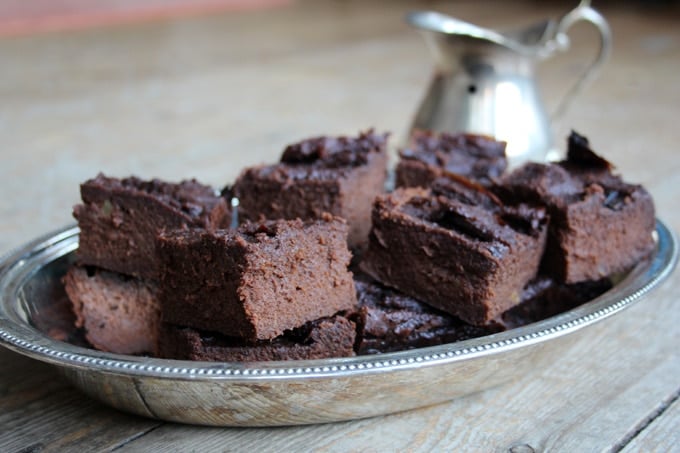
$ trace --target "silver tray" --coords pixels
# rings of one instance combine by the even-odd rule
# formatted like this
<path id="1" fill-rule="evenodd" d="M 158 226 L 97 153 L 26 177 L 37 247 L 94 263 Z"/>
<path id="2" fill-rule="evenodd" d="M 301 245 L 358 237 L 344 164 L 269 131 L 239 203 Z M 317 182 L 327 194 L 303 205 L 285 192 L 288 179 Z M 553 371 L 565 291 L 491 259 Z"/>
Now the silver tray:
<path id="1" fill-rule="evenodd" d="M 674 234 L 659 220 L 656 227 L 657 250 L 652 256 L 621 277 L 612 290 L 586 304 L 546 320 L 497 334 L 451 344 L 394 353 L 323 360 L 249 363 L 222 363 L 178 361 L 104 353 L 80 345 L 72 337 L 68 342 L 55 340 L 61 325 L 67 332 L 71 322 L 61 309 L 66 305 L 60 279 L 71 261 L 78 244 L 78 229 L 70 227 L 31 242 L 0 261 L 0 344 L 27 356 L 55 365 L 73 384 L 92 397 L 121 410 L 168 421 L 219 426 L 264 426 L 318 423 L 362 418 L 436 404 L 496 386 L 528 373 L 542 363 L 557 358 L 573 334 L 620 311 L 638 300 L 670 274 L 677 261 L 678 247 Z"/>

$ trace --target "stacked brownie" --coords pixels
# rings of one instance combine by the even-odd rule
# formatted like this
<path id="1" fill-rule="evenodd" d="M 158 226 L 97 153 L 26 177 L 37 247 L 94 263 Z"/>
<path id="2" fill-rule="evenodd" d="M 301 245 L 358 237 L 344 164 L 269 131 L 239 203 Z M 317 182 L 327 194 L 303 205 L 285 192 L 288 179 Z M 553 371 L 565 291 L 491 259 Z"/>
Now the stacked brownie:
<path id="1" fill-rule="evenodd" d="M 348 267 L 351 256 L 346 244 L 348 228 L 345 221 L 327 214 L 318 220 L 274 220 L 245 224 L 234 230 L 177 230 L 164 233 L 159 237 L 157 253 L 163 268 L 161 282 L 161 302 L 164 326 L 160 338 L 160 353 L 162 357 L 178 359 L 234 361 L 308 359 L 353 355 L 355 332 L 354 324 L 338 313 L 354 310 L 356 303 L 354 283 Z"/>
<path id="2" fill-rule="evenodd" d="M 156 353 L 160 316 L 160 307 L 158 296 L 159 263 L 155 255 L 156 239 L 162 230 L 195 228 L 214 229 L 227 227 L 232 219 L 226 201 L 215 193 L 214 189 L 191 180 L 174 184 L 158 180 L 144 181 L 134 177 L 120 179 L 99 175 L 81 185 L 82 204 L 75 206 L 74 213 L 80 229 L 79 248 L 77 252 L 78 264 L 71 269 L 64 278 L 65 287 L 77 319 L 76 326 L 84 329 L 87 340 L 99 349 L 112 352 L 129 354 Z"/>
<path id="3" fill-rule="evenodd" d="M 242 219 L 254 221 L 265 219 L 318 219 L 325 213 L 345 218 L 349 226 L 348 242 L 351 249 L 361 248 L 365 244 L 370 226 L 371 207 L 374 197 L 384 191 L 387 167 L 387 134 L 377 134 L 370 130 L 355 137 L 318 137 L 305 140 L 286 147 L 279 163 L 272 165 L 262 165 L 243 169 L 232 188 L 240 203 L 239 215 Z"/>
<path id="4" fill-rule="evenodd" d="M 100 350 L 124 354 L 156 353 L 160 323 L 160 309 L 158 297 L 158 285 L 153 281 L 138 278 L 89 266 L 85 267 L 76 265 L 71 268 L 64 277 L 65 288 L 71 302 L 73 311 L 76 316 L 76 326 L 83 329 L 86 338 L 91 345 Z"/>

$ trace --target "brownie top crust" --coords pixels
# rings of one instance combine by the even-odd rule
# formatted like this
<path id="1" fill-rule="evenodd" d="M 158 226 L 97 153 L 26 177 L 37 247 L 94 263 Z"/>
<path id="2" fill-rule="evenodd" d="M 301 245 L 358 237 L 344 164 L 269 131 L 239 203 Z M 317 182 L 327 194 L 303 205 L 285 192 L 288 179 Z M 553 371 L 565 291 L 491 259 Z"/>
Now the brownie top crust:
<path id="1" fill-rule="evenodd" d="M 485 180 L 491 178 L 499 177 L 508 165 L 505 152 L 506 142 L 496 140 L 489 136 L 465 133 L 457 134 L 451 134 L 444 132 L 437 134 L 431 131 L 416 131 L 412 136 L 410 146 L 400 151 L 400 159 L 420 161 L 426 164 L 442 168 L 453 173 L 462 174 Z"/>
<path id="2" fill-rule="evenodd" d="M 546 202 L 554 204 L 570 203 L 579 200 L 587 190 L 588 186 L 592 184 L 598 184 L 608 192 L 632 192 L 638 187 L 623 182 L 620 176 L 613 173 L 614 165 L 593 151 L 587 138 L 572 130 L 567 140 L 567 157 L 561 161 L 547 164 L 537 163 L 528 163 L 506 176 L 496 187 L 502 194 L 505 186 L 522 189 L 517 195 L 529 198 L 531 202 Z"/>
<path id="3" fill-rule="evenodd" d="M 552 164 L 528 163 L 506 176 L 494 189 L 504 201 L 510 203 L 527 202 L 562 209 L 571 204 L 580 202 L 594 195 L 603 197 L 603 206 L 613 210 L 620 210 L 636 196 L 647 196 L 645 189 L 639 185 L 626 183 L 611 171 L 613 167 L 609 162 L 595 153 L 589 148 L 587 139 L 573 132 L 569 139 L 569 153 L 565 160 Z"/>
<path id="4" fill-rule="evenodd" d="M 301 180 L 313 180 L 334 182 L 341 178 L 347 177 L 355 168 L 368 165 L 375 160 L 383 157 L 386 152 L 386 145 L 389 134 L 375 134 L 372 129 L 368 131 L 360 133 L 358 137 L 320 137 L 312 138 L 287 146 L 282 155 L 280 163 L 260 165 L 246 168 L 242 171 L 237 182 L 237 195 L 241 196 L 242 186 L 246 181 L 255 180 L 262 182 L 267 180 L 285 184 Z"/>
<path id="5" fill-rule="evenodd" d="M 377 203 L 401 216 L 408 222 L 421 223 L 430 228 L 449 231 L 453 235 L 466 237 L 493 251 L 499 245 L 512 247 L 516 243 L 518 233 L 527 236 L 536 237 L 543 231 L 548 219 L 542 208 L 532 208 L 524 204 L 513 206 L 500 206 L 493 203 L 490 197 L 483 206 L 460 198 L 453 198 L 451 192 L 444 196 L 432 191 L 413 188 L 411 189 L 398 189 L 389 196 L 379 198 Z M 484 197 L 478 191 L 477 197 Z"/>
<path id="6" fill-rule="evenodd" d="M 365 132 L 361 132 L 358 137 L 341 136 L 337 137 L 317 137 L 304 140 L 287 146 L 281 157 L 281 163 L 296 165 L 306 165 L 318 168 L 330 168 L 353 167 L 368 164 L 371 153 L 379 153 L 384 151 L 389 133 L 377 134 L 371 129 Z"/>
<path id="7" fill-rule="evenodd" d="M 271 242 L 271 238 L 280 237 L 293 243 L 296 235 L 308 227 L 317 225 L 325 227 L 330 231 L 346 232 L 346 222 L 341 218 L 326 214 L 320 219 L 304 220 L 298 219 L 285 221 L 281 220 L 266 220 L 258 222 L 247 222 L 241 225 L 236 229 L 219 229 L 212 231 L 205 231 L 201 229 L 178 229 L 164 232 L 159 235 L 159 243 L 169 240 L 183 246 L 195 246 L 201 244 L 219 243 L 230 244 L 236 243 L 242 245 L 267 243 Z M 349 262 L 349 251 L 340 250 L 348 255 L 342 258 L 347 266 Z M 207 251 L 209 246 L 205 245 Z"/>
<path id="8" fill-rule="evenodd" d="M 556 164 L 546 164 L 530 162 L 519 168 L 505 177 L 500 186 L 495 188 L 506 202 L 511 203 L 521 201 L 540 204 L 546 203 L 553 204 L 562 204 L 577 201 L 584 188 L 584 182 L 572 176 L 563 166 Z"/>
<path id="9" fill-rule="evenodd" d="M 96 177 L 87 181 L 81 185 L 81 195 L 84 203 L 102 203 L 112 196 L 123 195 L 149 199 L 162 204 L 182 214 L 195 226 L 208 227 L 213 226 L 214 207 L 225 202 L 222 197 L 212 188 L 198 182 L 194 179 L 181 181 L 180 183 L 170 183 L 156 179 L 146 181 L 133 176 L 121 179 L 106 176 L 100 172 Z M 226 218 L 219 226 L 228 227 L 230 222 Z"/>
<path id="10" fill-rule="evenodd" d="M 444 177 L 441 177 L 434 180 L 430 187 L 433 194 L 440 195 L 450 199 L 454 199 L 468 205 L 477 205 L 490 210 L 495 210 L 502 206 L 502 202 L 492 191 L 478 183 L 459 175 L 451 173 L 445 173 Z"/>

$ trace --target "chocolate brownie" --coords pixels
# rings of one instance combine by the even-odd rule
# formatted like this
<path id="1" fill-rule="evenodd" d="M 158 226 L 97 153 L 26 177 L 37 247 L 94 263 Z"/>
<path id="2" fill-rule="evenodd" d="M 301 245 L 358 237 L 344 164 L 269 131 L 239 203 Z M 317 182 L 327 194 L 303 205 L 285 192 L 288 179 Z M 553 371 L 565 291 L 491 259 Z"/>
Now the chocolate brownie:
<path id="1" fill-rule="evenodd" d="M 495 190 L 506 202 L 521 201 L 546 206 L 550 219 L 548 241 L 542 267 L 544 273 L 566 283 L 597 280 L 629 268 L 651 252 L 655 246 L 652 234 L 655 227 L 654 207 L 651 195 L 641 186 L 626 183 L 612 173 L 605 161 L 591 151 L 582 148 L 574 153 L 574 145 L 570 143 L 570 153 L 565 161 L 549 164 L 529 163 L 506 176 Z"/>
<path id="2" fill-rule="evenodd" d="M 73 311 L 76 316 L 76 327 L 84 329 L 86 340 L 99 350 L 123 354 L 156 354 L 160 321 L 160 308 L 158 298 L 158 288 L 153 282 L 91 267 L 72 266 L 63 278 L 66 292 L 72 304 Z"/>
<path id="3" fill-rule="evenodd" d="M 595 281 L 589 281 L 571 284 L 560 283 L 547 276 L 538 276 L 525 287 L 521 295 L 522 302 L 503 313 L 495 320 L 499 325 L 506 329 L 512 329 L 548 318 L 575 308 L 580 305 L 596 298 L 612 288 L 612 282 L 608 277 Z"/>
<path id="4" fill-rule="evenodd" d="M 161 305 L 165 322 L 247 339 L 271 339 L 306 322 L 353 308 L 357 302 L 351 273 L 347 269 L 351 256 L 346 244 L 347 226 L 344 220 L 326 215 L 324 219 L 304 222 L 300 220 L 287 221 L 283 220 L 244 224 L 236 230 L 178 230 L 162 233 L 158 240 L 158 255 L 163 267 L 161 283 Z"/>
<path id="5" fill-rule="evenodd" d="M 158 263 L 155 257 L 155 238 L 161 230 L 193 227 L 212 228 L 227 228 L 230 223 L 230 213 L 225 199 L 215 194 L 214 190 L 193 180 L 173 184 L 158 180 L 144 181 L 135 177 L 116 179 L 99 174 L 96 178 L 87 181 L 81 185 L 81 195 L 83 203 L 74 207 L 74 214 L 80 228 L 79 245 L 77 255 L 80 263 L 143 278 L 158 279 Z"/>
<path id="6" fill-rule="evenodd" d="M 486 184 L 498 177 L 506 170 L 507 162 L 505 151 L 506 143 L 484 135 L 466 134 L 451 134 L 444 132 L 438 134 L 430 131 L 416 131 L 412 137 L 410 145 L 399 152 L 400 158 L 396 168 L 396 187 L 427 187 L 445 171 L 461 175 Z"/>
<path id="7" fill-rule="evenodd" d="M 368 277 L 360 276 L 355 279 L 359 309 L 349 317 L 357 324 L 357 336 L 355 347 L 357 354 L 370 354 L 397 351 L 449 343 L 491 334 L 504 329 L 500 325 L 482 326 L 472 326 L 448 314 L 435 309 L 411 297 L 386 287 Z"/>
<path id="8" fill-rule="evenodd" d="M 349 226 L 348 242 L 351 248 L 359 247 L 365 243 L 370 227 L 371 204 L 376 195 L 383 192 L 386 176 L 387 154 L 386 148 L 387 134 L 376 134 L 370 130 L 355 137 L 319 137 L 306 140 L 286 147 L 279 164 L 251 167 L 243 170 L 234 184 L 234 193 L 240 200 L 239 215 L 242 219 L 254 221 L 265 219 L 309 219 L 320 218 L 323 213 L 329 213 L 346 219 Z"/>
<path id="9" fill-rule="evenodd" d="M 449 187 L 449 194 L 435 193 L 431 190 L 419 188 L 398 189 L 391 194 L 378 197 L 374 206 L 369 246 L 360 265 L 364 271 L 385 285 L 395 288 L 434 307 L 454 315 L 471 324 L 484 325 L 503 312 L 520 302 L 521 289 L 536 275 L 544 248 L 547 229 L 547 219 L 543 210 L 525 205 L 510 207 L 496 204 L 492 197 L 480 192 L 475 197 L 488 199 L 482 204 L 465 196 L 453 197 L 454 187 Z"/>
<path id="10" fill-rule="evenodd" d="M 282 335 L 271 340 L 262 340 L 254 342 L 247 342 L 241 339 L 223 336 L 218 333 L 203 332 L 190 328 L 176 326 L 164 323 L 160 340 L 161 357 L 173 359 L 230 362 L 243 362 L 285 360 L 304 360 L 354 356 L 353 345 L 356 333 L 354 324 L 340 315 L 309 322 L 300 327 L 285 331 Z"/>

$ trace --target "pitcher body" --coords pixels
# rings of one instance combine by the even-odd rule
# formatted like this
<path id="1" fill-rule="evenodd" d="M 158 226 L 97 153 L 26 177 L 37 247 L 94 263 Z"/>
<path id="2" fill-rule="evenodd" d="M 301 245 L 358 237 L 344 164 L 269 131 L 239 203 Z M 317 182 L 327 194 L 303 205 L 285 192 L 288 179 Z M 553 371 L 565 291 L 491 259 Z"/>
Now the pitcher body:
<path id="1" fill-rule="evenodd" d="M 470 132 L 488 135 L 507 142 L 506 154 L 511 165 L 527 160 L 542 160 L 552 145 L 552 135 L 548 116 L 535 83 L 534 72 L 534 63 L 530 58 L 513 55 L 469 53 L 462 52 L 458 61 L 446 67 L 438 67 L 435 71 L 428 90 L 415 117 L 412 128 L 454 132 Z"/>

